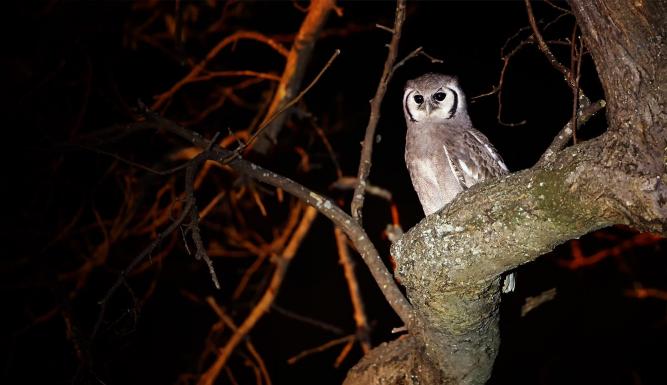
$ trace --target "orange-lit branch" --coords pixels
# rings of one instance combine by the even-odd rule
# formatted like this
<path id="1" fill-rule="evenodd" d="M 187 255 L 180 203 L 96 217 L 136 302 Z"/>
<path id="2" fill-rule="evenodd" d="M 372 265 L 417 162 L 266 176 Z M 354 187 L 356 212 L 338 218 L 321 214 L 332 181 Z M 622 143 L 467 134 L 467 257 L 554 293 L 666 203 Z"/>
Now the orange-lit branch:
<path id="1" fill-rule="evenodd" d="M 155 101 L 150 108 L 153 110 L 157 110 L 164 106 L 167 101 L 179 90 L 187 84 L 197 80 L 199 76 L 205 69 L 209 62 L 215 58 L 221 50 L 227 46 L 240 40 L 253 40 L 261 42 L 269 46 L 283 56 L 287 56 L 287 50 L 280 44 L 274 41 L 270 38 L 257 32 L 245 31 L 239 31 L 223 39 L 212 49 L 208 53 L 205 58 L 201 61 L 183 78 L 175 84 L 167 91 L 155 97 Z"/>
<path id="2" fill-rule="evenodd" d="M 257 351 L 252 343 L 249 339 L 245 339 L 245 344 L 246 348 L 250 353 L 256 361 L 262 375 L 267 385 L 271 385 L 271 380 L 263 360 Z M 237 332 L 238 328 L 233 321 L 233 319 L 226 314 L 223 310 L 217 303 L 214 298 L 210 296 L 206 298 L 206 301 L 209 305 L 220 318 L 233 332 Z"/>
<path id="3" fill-rule="evenodd" d="M 308 13 L 304 20 L 289 52 L 281 79 L 264 120 L 260 126 L 264 126 L 271 120 L 254 145 L 255 152 L 266 153 L 275 141 L 286 119 L 286 113 L 275 116 L 297 93 L 301 86 L 307 65 L 310 60 L 317 37 L 328 16 L 329 12 L 335 9 L 335 0 L 312 0 L 308 9 Z"/>
<path id="4" fill-rule="evenodd" d="M 642 299 L 647 298 L 653 298 L 665 301 L 667 301 L 667 291 L 658 289 L 650 288 L 633 288 L 635 289 L 626 290 L 626 296 L 631 297 Z"/>
<path id="5" fill-rule="evenodd" d="M 590 256 L 586 257 L 581 249 L 580 242 L 577 240 L 571 240 L 572 260 L 559 260 L 559 264 L 570 269 L 575 269 L 592 265 L 610 256 L 618 256 L 636 247 L 652 245 L 663 240 L 663 238 L 656 234 L 650 233 L 641 233 L 613 247 L 599 251 Z"/>

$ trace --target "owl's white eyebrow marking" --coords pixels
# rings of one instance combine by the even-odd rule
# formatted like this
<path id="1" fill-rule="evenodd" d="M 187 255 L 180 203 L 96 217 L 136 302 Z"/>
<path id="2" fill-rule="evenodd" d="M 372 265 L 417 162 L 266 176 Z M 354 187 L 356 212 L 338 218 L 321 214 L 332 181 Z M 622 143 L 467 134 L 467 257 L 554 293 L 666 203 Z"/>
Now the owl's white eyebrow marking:
<path id="1" fill-rule="evenodd" d="M 410 111 L 408 105 L 408 99 L 410 95 L 415 91 L 413 90 L 409 91 L 411 92 L 406 92 L 406 95 L 404 101 L 404 105 L 405 111 L 408 115 L 411 122 L 416 122 L 418 121 L 414 119 L 413 116 Z"/>
<path id="2" fill-rule="evenodd" d="M 457 111 L 458 103 L 458 94 L 456 90 L 451 88 L 447 87 L 448 90 L 452 91 L 454 96 L 453 98 L 453 102 L 452 107 L 449 112 L 449 116 L 445 119 L 451 119 Z"/>

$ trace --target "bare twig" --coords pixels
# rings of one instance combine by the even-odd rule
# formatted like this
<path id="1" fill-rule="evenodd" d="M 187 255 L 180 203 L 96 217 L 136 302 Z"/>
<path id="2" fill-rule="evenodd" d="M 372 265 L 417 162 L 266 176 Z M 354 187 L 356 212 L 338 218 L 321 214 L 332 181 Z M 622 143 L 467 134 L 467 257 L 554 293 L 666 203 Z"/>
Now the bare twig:
<path id="1" fill-rule="evenodd" d="M 444 61 L 434 57 L 423 51 L 423 47 L 418 47 L 407 55 L 393 66 L 390 77 L 395 73 L 397 69 L 404 65 L 407 61 L 417 56 L 423 56 L 430 60 L 432 64 L 441 63 Z"/>
<path id="2" fill-rule="evenodd" d="M 304 205 L 299 202 L 290 209 L 290 213 L 286 223 L 281 226 L 282 231 L 277 235 L 268 247 L 262 248 L 258 250 L 252 250 L 257 257 L 256 261 L 246 270 L 233 293 L 232 298 L 235 300 L 239 298 L 253 275 L 270 255 L 282 251 L 292 232 L 299 222 Z"/>
<path id="3" fill-rule="evenodd" d="M 653 288 L 636 288 L 632 289 L 629 289 L 625 291 L 626 296 L 640 299 L 651 298 L 658 299 L 663 301 L 667 301 L 667 291 L 659 289 Z"/>
<path id="4" fill-rule="evenodd" d="M 578 111 L 580 107 L 580 97 L 584 100 L 584 104 L 582 107 L 586 107 L 590 101 L 582 94 L 580 95 L 580 90 L 579 86 L 581 63 L 583 59 L 583 42 L 579 39 L 579 49 L 577 49 L 576 35 L 577 29 L 577 25 L 575 24 L 572 35 L 571 52 L 571 72 L 573 75 L 576 87 L 572 88 L 573 99 L 572 102 L 572 119 L 571 117 L 572 136 L 573 144 L 577 144 L 577 127 Z"/>
<path id="5" fill-rule="evenodd" d="M 178 228 L 195 207 L 195 201 L 188 199 L 178 218 L 171 223 L 167 228 L 156 237 L 157 238 L 142 250 L 119 275 L 116 281 L 99 302 L 101 306 L 96 322 L 91 333 L 90 339 L 94 340 L 104 320 L 106 312 L 106 306 L 109 300 L 121 286 L 125 283 L 125 279 L 128 273 L 134 270 L 134 268 L 153 252 L 154 249 L 171 233 Z M 193 159 L 192 159 L 186 169 L 185 186 L 188 196 L 192 191 L 194 178 L 196 170 L 202 162 L 206 161 L 206 153 L 204 152 Z"/>
<path id="6" fill-rule="evenodd" d="M 343 335 L 344 331 L 340 328 L 332 325 L 294 312 L 283 308 L 275 303 L 272 303 L 271 309 L 284 316 L 304 323 L 321 329 L 332 333 L 338 335 Z"/>
<path id="7" fill-rule="evenodd" d="M 362 210 L 364 202 L 366 186 L 371 167 L 371 159 L 376 128 L 380 117 L 381 104 L 385 93 L 392 75 L 398 51 L 398 47 L 400 40 L 403 23 L 405 19 L 405 9 L 406 5 L 405 0 L 397 0 L 395 21 L 391 41 L 388 47 L 387 57 L 384 64 L 383 72 L 374 97 L 370 103 L 371 109 L 362 147 L 358 173 L 358 184 L 354 192 L 351 205 L 351 210 L 352 216 L 358 223 L 362 223 Z"/>
<path id="8" fill-rule="evenodd" d="M 341 177 L 329 186 L 332 188 L 342 190 L 351 190 L 355 189 L 358 184 L 357 178 L 351 177 Z M 367 183 L 366 188 L 366 192 L 371 195 L 373 195 L 388 201 L 392 201 L 392 193 L 388 190 L 384 188 L 378 186 L 372 185 Z"/>
<path id="9" fill-rule="evenodd" d="M 555 299 L 557 292 L 556 288 L 551 288 L 535 296 L 529 296 L 525 298 L 524 303 L 521 308 L 521 317 L 525 316 L 530 312 L 545 303 Z"/>
<path id="10" fill-rule="evenodd" d="M 549 0 L 545 0 L 546 3 L 552 7 L 562 12 L 564 13 L 562 14 L 571 14 L 571 11 L 565 8 L 559 6 L 555 4 L 551 1 Z"/>
<path id="11" fill-rule="evenodd" d="M 576 269 L 593 265 L 610 256 L 618 256 L 628 251 L 638 247 L 653 245 L 657 243 L 662 242 L 664 238 L 659 235 L 652 233 L 639 233 L 633 237 L 620 243 L 615 246 L 605 249 L 599 251 L 590 256 L 584 256 L 583 252 L 581 249 L 579 240 L 572 240 L 570 243 L 573 258 L 569 260 L 559 260 L 559 264 L 570 269 Z"/>
<path id="12" fill-rule="evenodd" d="M 226 77 L 250 77 L 259 79 L 275 81 L 279 81 L 280 77 L 273 73 L 267 73 L 250 70 L 229 70 L 227 71 L 207 71 L 203 74 L 192 79 L 191 82 L 196 82 L 207 81 L 215 78 Z"/>

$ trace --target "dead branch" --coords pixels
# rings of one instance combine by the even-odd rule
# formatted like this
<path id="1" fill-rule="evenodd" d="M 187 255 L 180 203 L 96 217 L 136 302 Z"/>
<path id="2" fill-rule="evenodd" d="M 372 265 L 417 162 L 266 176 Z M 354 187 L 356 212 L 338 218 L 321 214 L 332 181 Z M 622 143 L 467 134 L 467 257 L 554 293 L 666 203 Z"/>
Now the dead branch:
<path id="1" fill-rule="evenodd" d="M 570 269 L 577 269 L 593 265 L 610 256 L 619 256 L 635 248 L 653 245 L 659 242 L 663 241 L 663 237 L 652 233 L 640 233 L 632 238 L 622 242 L 613 247 L 601 250 L 590 256 L 585 256 L 581 249 L 579 241 L 575 239 L 570 242 L 572 253 L 572 260 L 559 260 L 558 262 L 560 265 Z"/>
<path id="2" fill-rule="evenodd" d="M 313 354 L 322 352 L 333 347 L 344 343 L 348 344 L 355 341 L 355 335 L 349 335 L 329 341 L 319 346 L 309 349 L 305 350 L 294 356 L 289 358 L 287 362 L 290 364 L 294 364 L 300 360 L 308 356 Z"/>

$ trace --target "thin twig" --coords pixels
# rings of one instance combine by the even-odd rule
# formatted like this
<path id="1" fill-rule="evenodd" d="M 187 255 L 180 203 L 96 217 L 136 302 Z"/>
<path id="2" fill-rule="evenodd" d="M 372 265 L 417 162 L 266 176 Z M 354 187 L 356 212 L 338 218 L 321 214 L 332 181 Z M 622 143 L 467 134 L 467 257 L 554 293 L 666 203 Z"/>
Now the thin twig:
<path id="1" fill-rule="evenodd" d="M 572 136 L 573 144 L 577 144 L 577 130 L 578 126 L 577 122 L 578 116 L 578 110 L 583 107 L 586 107 L 590 102 L 586 96 L 580 93 L 579 83 L 580 77 L 581 63 L 583 59 L 583 43 L 581 39 L 579 41 L 579 49 L 577 49 L 576 36 L 577 26 L 576 23 L 573 29 L 571 56 L 571 70 L 575 79 L 576 87 L 572 88 L 573 97 L 572 104 Z M 583 99 L 585 105 L 581 106 L 580 99 Z"/>
<path id="2" fill-rule="evenodd" d="M 397 56 L 403 23 L 405 19 L 405 10 L 406 4 L 405 0 L 397 0 L 395 21 L 392 36 L 384 66 L 383 72 L 374 97 L 370 102 L 371 108 L 369 119 L 365 132 L 365 136 L 362 147 L 358 172 L 358 184 L 354 192 L 351 205 L 351 210 L 352 216 L 358 223 L 362 223 L 362 210 L 364 202 L 366 186 L 371 167 L 371 160 L 376 127 L 380 117 L 381 105 L 394 69 L 394 65 Z"/>
<path id="3" fill-rule="evenodd" d="M 304 323 L 321 329 L 332 333 L 338 335 L 343 335 L 344 333 L 343 329 L 315 319 L 294 312 L 281 307 L 275 303 L 272 303 L 271 309 L 284 316 Z"/>
<path id="4" fill-rule="evenodd" d="M 115 282 L 99 302 L 100 308 L 96 322 L 91 333 L 90 339 L 94 340 L 100 329 L 106 313 L 106 305 L 110 299 L 120 287 L 124 284 L 126 276 L 140 263 L 151 254 L 154 249 L 170 234 L 179 227 L 195 206 L 195 200 L 187 200 L 178 218 L 171 223 L 167 228 L 156 237 L 157 238 L 142 250 L 119 275 Z M 202 153 L 190 161 L 186 170 L 185 185 L 186 190 L 191 189 L 194 180 L 195 172 L 199 165 L 206 160 L 206 152 Z"/>

